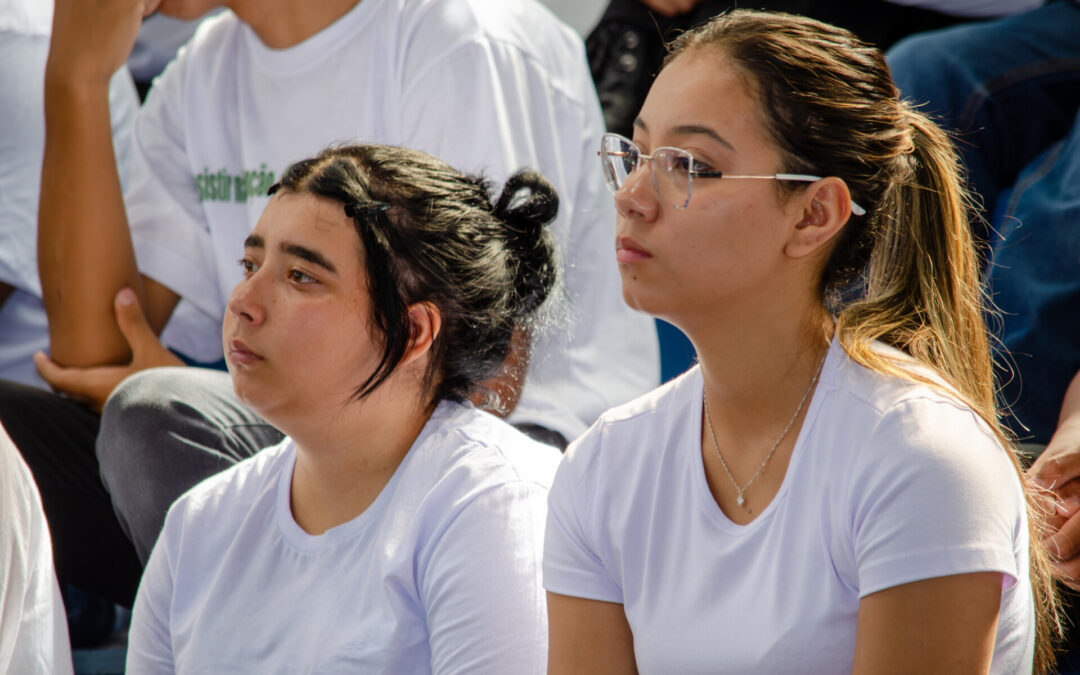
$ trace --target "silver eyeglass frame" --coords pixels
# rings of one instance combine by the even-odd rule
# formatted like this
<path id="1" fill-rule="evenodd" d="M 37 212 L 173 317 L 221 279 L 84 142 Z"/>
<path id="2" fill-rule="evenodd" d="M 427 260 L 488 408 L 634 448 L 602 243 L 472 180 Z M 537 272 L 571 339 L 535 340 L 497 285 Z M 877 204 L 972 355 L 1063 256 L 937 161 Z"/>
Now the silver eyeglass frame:
<path id="1" fill-rule="evenodd" d="M 601 160 L 603 173 L 607 187 L 614 194 L 621 188 L 626 179 L 619 180 L 613 167 L 614 163 L 610 157 L 618 154 L 606 148 L 610 139 L 633 149 L 633 154 L 636 158 L 633 168 L 626 173 L 627 177 L 643 165 L 666 151 L 687 159 L 686 166 L 694 167 L 693 154 L 684 149 L 668 146 L 657 147 L 651 155 L 641 152 L 633 141 L 619 134 L 605 132 L 601 141 L 601 147 L 597 154 Z M 685 171 L 687 176 L 686 197 L 682 205 L 676 204 L 671 205 L 678 210 L 688 208 L 693 192 L 693 181 L 695 176 L 702 178 L 747 179 L 757 179 L 804 182 L 814 182 L 823 179 L 816 175 L 784 173 L 755 175 L 747 174 L 730 174 L 720 171 L 704 171 L 691 168 Z M 861 216 L 866 214 L 866 210 L 851 199 L 851 210 L 854 215 Z M 653 187 L 658 197 L 662 196 L 657 176 L 657 171 L 651 171 Z M 623 158 L 632 153 L 628 152 L 619 156 Z M 671 174 L 673 169 L 667 168 L 666 173 Z"/>

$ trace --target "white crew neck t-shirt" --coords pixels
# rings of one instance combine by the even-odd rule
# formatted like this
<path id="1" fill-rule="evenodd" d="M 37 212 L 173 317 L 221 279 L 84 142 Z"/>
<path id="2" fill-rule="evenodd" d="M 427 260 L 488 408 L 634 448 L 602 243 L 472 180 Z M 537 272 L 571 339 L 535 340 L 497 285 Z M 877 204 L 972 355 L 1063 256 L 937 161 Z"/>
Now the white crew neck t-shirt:
<path id="1" fill-rule="evenodd" d="M 1021 484 L 1006 454 L 987 427 L 970 409 L 931 387 L 884 376 L 854 363 L 835 340 L 829 351 L 781 487 L 771 503 L 748 525 L 730 521 L 713 499 L 705 477 L 701 447 L 703 379 L 699 368 L 631 403 L 608 412 L 568 450 L 551 490 L 544 561 L 544 587 L 555 593 L 623 604 L 632 633 L 637 664 L 641 673 L 850 673 L 853 661 L 857 610 L 861 597 L 897 585 L 947 575 L 989 571 L 1002 573 L 1003 589 L 991 673 L 1010 675 L 1031 672 L 1034 644 L 1034 614 L 1028 567 L 1028 532 Z"/>
<path id="2" fill-rule="evenodd" d="M 541 325 L 532 339 L 527 377 L 510 423 L 535 423 L 575 439 L 602 411 L 646 392 L 660 382 L 658 341 L 652 319 L 625 306 L 613 247 L 615 212 L 596 157 L 604 123 L 580 38 L 533 0 L 364 0 L 330 26 L 290 49 L 270 49 L 229 10 L 207 20 L 152 87 L 136 123 L 132 181 L 124 196 L 140 271 L 184 298 L 162 335 L 165 342 L 198 361 L 221 360 L 221 324 L 229 294 L 241 278 L 242 245 L 267 203 L 266 191 L 291 163 L 313 156 L 331 144 L 351 142 L 407 146 L 431 153 L 461 172 L 486 174 L 498 191 L 513 171 L 533 167 L 550 180 L 561 198 L 558 216 L 548 227 L 558 244 L 563 287 L 552 294 L 549 325 Z"/>
<path id="3" fill-rule="evenodd" d="M 441 402 L 388 484 L 364 513 L 319 535 L 309 535 L 296 524 L 290 510 L 290 485 L 297 452 L 290 438 L 197 485 L 173 505 L 149 561 L 137 595 L 129 641 L 127 671 L 137 673 L 543 673 L 546 667 L 547 641 L 546 604 L 541 582 L 541 557 L 548 487 L 560 457 L 557 451 L 528 438 L 499 419 L 466 405 Z"/>

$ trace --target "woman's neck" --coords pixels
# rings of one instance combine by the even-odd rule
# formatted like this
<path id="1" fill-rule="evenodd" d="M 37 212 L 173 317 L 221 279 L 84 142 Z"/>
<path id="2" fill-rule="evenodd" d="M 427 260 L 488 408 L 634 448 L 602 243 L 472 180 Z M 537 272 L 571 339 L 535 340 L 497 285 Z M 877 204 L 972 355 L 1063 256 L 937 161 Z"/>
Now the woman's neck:
<path id="1" fill-rule="evenodd" d="M 252 28 L 263 44 L 272 49 L 285 49 L 296 45 L 313 36 L 338 20 L 362 0 L 322 0 L 315 2 L 292 0 L 231 0 L 227 4 L 238 17 Z"/>
<path id="2" fill-rule="evenodd" d="M 723 316 L 715 312 L 708 322 L 700 322 L 688 332 L 697 352 L 715 430 L 721 437 L 738 438 L 772 437 L 780 425 L 789 419 L 817 371 L 826 351 L 834 329 L 833 317 L 819 304 L 799 307 L 779 306 L 759 307 L 733 315 Z"/>
<path id="3" fill-rule="evenodd" d="M 300 527 L 310 534 L 318 534 L 357 517 L 372 504 L 390 480 L 421 432 L 432 413 L 416 398 L 381 395 L 387 393 L 377 390 L 365 399 L 327 413 L 322 419 L 317 416 L 283 430 L 290 435 L 296 445 L 297 458 L 291 485 L 290 502 L 294 519 Z"/>

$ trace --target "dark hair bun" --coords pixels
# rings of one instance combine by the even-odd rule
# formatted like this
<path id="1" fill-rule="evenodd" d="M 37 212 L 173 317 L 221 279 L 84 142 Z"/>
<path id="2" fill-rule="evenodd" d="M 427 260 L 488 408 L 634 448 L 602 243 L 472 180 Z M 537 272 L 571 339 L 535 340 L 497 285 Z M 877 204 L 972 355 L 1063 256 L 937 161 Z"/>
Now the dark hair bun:
<path id="1" fill-rule="evenodd" d="M 508 180 L 493 209 L 493 214 L 505 224 L 508 244 L 517 262 L 514 286 L 521 314 L 531 314 L 544 302 L 557 278 L 554 238 L 545 226 L 556 218 L 560 200 L 555 189 L 545 177 L 533 170 L 523 169 L 513 174 Z"/>
<path id="2" fill-rule="evenodd" d="M 559 198 L 555 189 L 543 175 L 531 169 L 522 169 L 510 176 L 493 209 L 494 215 L 507 224 L 524 232 L 538 233 L 543 226 L 555 219 L 559 205 Z"/>

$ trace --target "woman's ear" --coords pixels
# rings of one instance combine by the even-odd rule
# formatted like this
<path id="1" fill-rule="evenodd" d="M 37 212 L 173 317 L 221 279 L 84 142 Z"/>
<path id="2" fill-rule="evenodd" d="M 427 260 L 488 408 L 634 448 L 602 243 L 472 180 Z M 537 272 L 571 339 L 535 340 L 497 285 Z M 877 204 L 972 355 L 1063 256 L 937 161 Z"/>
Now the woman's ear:
<path id="1" fill-rule="evenodd" d="M 422 357 L 430 351 L 433 344 L 441 329 L 441 315 L 437 307 L 430 302 L 425 301 L 412 304 L 408 307 L 409 328 L 410 332 L 409 345 L 400 365 L 405 365 Z"/>
<path id="2" fill-rule="evenodd" d="M 830 241 L 849 220 L 851 213 L 851 200 L 850 193 L 844 181 L 836 177 L 826 177 L 812 184 L 803 199 L 802 218 L 795 226 L 784 249 L 785 254 L 792 258 L 802 258 L 813 254 Z"/>

